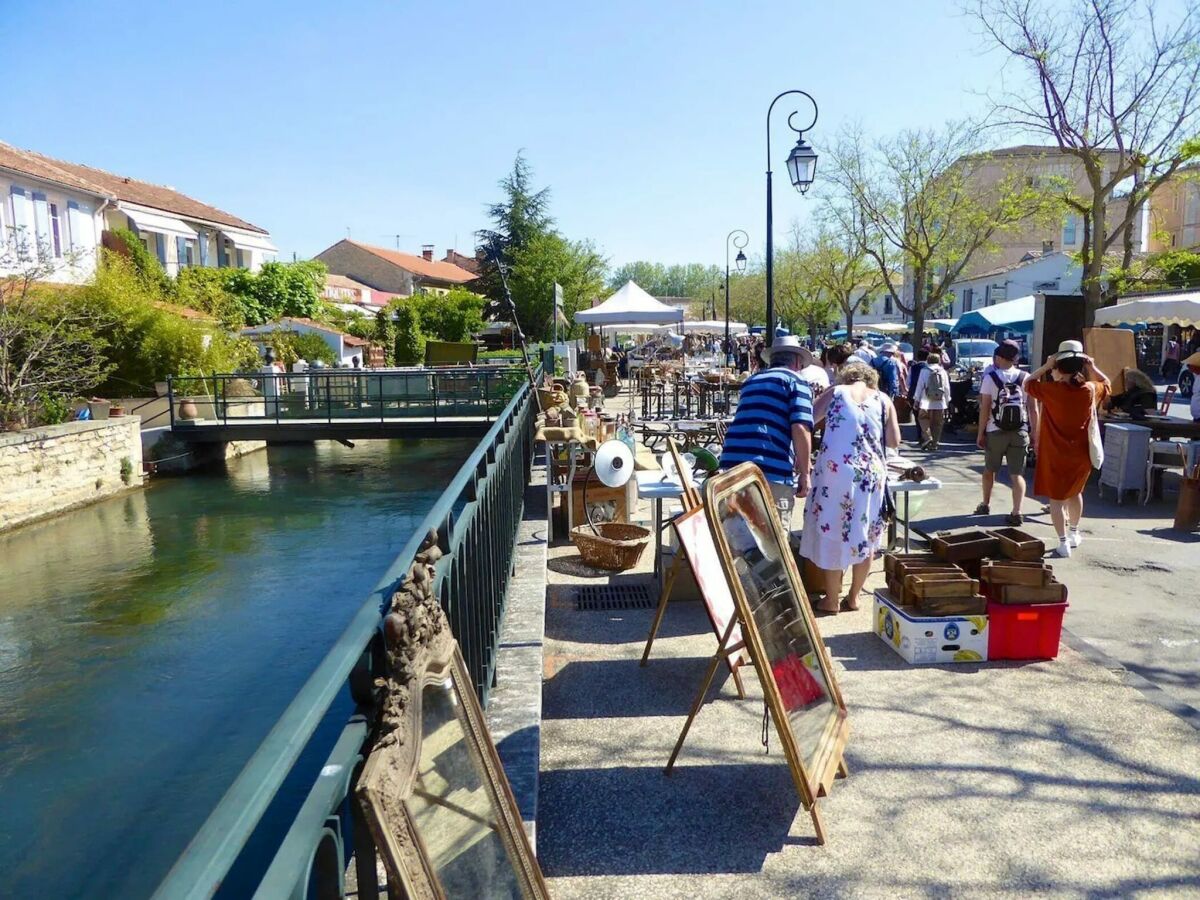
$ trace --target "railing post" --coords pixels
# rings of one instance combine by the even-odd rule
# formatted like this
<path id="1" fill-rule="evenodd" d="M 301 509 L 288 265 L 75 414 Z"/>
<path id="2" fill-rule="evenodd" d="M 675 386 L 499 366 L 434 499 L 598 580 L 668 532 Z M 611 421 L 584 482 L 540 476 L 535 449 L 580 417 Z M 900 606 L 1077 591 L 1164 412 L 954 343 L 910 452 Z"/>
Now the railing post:
<path id="1" fill-rule="evenodd" d="M 435 372 L 430 375 L 432 384 L 433 402 L 433 416 L 434 422 L 438 422 L 438 412 L 439 392 L 438 388 L 439 382 L 439 375 Z"/>
<path id="2" fill-rule="evenodd" d="M 331 388 L 331 376 L 324 373 L 325 385 L 327 420 L 328 425 L 332 423 L 332 411 Z"/>
<path id="3" fill-rule="evenodd" d="M 170 428 L 173 430 L 175 423 L 174 383 L 174 376 L 168 375 L 167 380 L 168 392 L 167 396 L 168 400 Z"/>

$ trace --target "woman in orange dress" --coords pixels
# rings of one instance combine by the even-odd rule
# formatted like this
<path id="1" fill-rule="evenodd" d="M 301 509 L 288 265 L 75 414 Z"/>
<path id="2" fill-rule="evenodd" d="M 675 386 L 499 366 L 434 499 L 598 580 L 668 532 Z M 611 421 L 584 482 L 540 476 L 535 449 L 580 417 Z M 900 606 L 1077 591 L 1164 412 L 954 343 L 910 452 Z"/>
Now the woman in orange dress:
<path id="1" fill-rule="evenodd" d="M 1090 420 L 1096 408 L 1110 393 L 1110 379 L 1097 369 L 1078 341 L 1064 341 L 1056 353 L 1026 381 L 1028 395 L 1041 402 L 1041 408 L 1034 492 L 1049 498 L 1051 517 L 1060 541 L 1055 556 L 1066 557 L 1083 541 L 1078 528 L 1083 509 L 1083 491 L 1092 472 L 1088 434 Z M 1049 371 L 1054 381 L 1046 382 L 1039 380 Z"/>

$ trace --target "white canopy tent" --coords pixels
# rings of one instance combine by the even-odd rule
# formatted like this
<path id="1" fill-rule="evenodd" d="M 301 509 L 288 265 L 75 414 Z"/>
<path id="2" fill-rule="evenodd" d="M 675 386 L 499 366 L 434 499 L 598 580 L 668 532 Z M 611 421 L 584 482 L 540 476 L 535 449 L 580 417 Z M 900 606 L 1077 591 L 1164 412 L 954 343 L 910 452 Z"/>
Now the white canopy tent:
<path id="1" fill-rule="evenodd" d="M 1200 327 L 1200 291 L 1156 295 L 1149 295 L 1097 310 L 1095 317 L 1095 325 L 1141 324 L 1139 323 Z"/>
<path id="2" fill-rule="evenodd" d="M 724 320 L 708 320 L 692 321 L 682 322 L 682 329 L 684 333 L 705 333 L 724 334 L 726 324 Z M 730 321 L 728 325 L 731 335 L 747 331 L 747 325 L 742 322 Z M 656 330 L 660 332 L 678 331 L 681 327 L 677 324 L 659 326 Z"/>
<path id="3" fill-rule="evenodd" d="M 576 312 L 574 317 L 576 322 L 606 328 L 617 326 L 648 325 L 658 325 L 681 322 L 683 318 L 682 311 L 666 305 L 652 297 L 635 283 L 630 281 L 614 294 L 597 306 Z"/>

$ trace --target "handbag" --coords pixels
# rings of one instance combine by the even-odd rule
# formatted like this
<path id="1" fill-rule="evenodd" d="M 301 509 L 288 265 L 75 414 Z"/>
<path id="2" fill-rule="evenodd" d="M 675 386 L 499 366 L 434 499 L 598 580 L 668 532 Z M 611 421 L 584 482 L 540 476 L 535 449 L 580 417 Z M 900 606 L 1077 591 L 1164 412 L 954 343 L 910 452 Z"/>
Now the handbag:
<path id="1" fill-rule="evenodd" d="M 1102 469 L 1105 457 L 1094 399 L 1094 392 L 1089 387 L 1089 394 L 1093 399 L 1091 403 L 1091 413 L 1088 426 L 1088 441 L 1089 455 L 1092 467 L 1097 470 Z"/>

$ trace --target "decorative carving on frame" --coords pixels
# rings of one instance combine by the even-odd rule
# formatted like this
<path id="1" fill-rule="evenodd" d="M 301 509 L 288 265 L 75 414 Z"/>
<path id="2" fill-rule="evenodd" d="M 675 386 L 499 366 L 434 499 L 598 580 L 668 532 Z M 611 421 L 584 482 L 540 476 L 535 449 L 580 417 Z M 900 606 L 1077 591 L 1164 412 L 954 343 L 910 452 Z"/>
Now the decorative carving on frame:
<path id="1" fill-rule="evenodd" d="M 423 542 L 411 570 L 401 581 L 383 625 L 388 669 L 378 684 L 384 694 L 376 738 L 356 790 L 391 884 L 400 886 L 410 900 L 468 897 L 508 897 L 535 900 L 548 897 L 543 878 L 526 836 L 514 798 L 498 758 L 463 660 L 433 590 L 434 563 L 441 557 L 434 531 Z"/>

